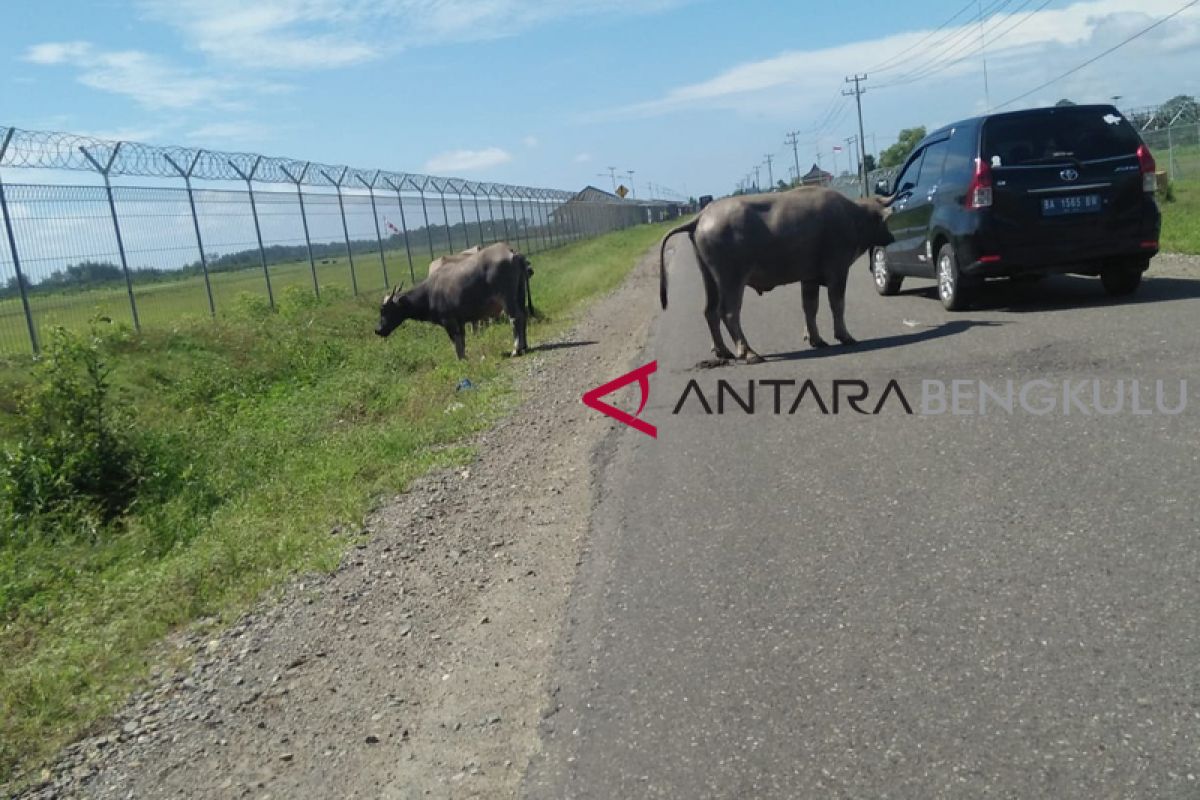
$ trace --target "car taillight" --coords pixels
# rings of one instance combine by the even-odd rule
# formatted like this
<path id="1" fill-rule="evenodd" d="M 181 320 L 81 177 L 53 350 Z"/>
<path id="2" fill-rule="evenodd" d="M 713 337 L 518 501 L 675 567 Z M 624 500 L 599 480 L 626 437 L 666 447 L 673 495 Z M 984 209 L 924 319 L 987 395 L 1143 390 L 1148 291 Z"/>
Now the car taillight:
<path id="1" fill-rule="evenodd" d="M 1142 179 L 1143 191 L 1147 193 L 1153 193 L 1157 190 L 1156 171 L 1156 163 L 1149 149 L 1142 143 L 1137 150 L 1137 156 Z"/>
<path id="2" fill-rule="evenodd" d="M 992 203 L 992 180 L 989 164 L 981 158 L 975 158 L 976 165 L 974 175 L 968 188 L 966 205 L 966 209 L 978 209 L 990 207 Z"/>

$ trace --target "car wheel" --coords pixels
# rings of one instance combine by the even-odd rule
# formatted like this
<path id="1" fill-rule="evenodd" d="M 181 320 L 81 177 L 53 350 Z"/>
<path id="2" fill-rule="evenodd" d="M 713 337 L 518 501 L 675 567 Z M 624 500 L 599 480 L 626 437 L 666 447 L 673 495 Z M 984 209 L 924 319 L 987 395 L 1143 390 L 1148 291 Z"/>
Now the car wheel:
<path id="1" fill-rule="evenodd" d="M 1111 296 L 1126 296 L 1134 293 L 1140 285 L 1142 278 L 1142 271 L 1136 268 L 1122 267 L 1112 267 L 1101 272 L 1101 282 L 1106 292 Z"/>
<path id="2" fill-rule="evenodd" d="M 885 248 L 879 247 L 872 250 L 872 271 L 875 287 L 879 294 L 885 296 L 895 295 L 899 291 L 904 277 L 893 274 L 890 269 Z"/>
<path id="3" fill-rule="evenodd" d="M 960 310 L 966 307 L 968 298 L 967 288 L 959 272 L 956 255 L 952 245 L 947 242 L 941 246 L 938 252 L 937 261 L 938 296 L 945 309 L 953 311 Z"/>

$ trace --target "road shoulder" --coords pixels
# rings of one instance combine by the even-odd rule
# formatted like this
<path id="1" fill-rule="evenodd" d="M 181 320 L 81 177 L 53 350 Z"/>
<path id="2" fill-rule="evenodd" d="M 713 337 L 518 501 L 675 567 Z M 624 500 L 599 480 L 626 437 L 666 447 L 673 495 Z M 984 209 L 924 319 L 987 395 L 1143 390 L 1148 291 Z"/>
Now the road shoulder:
<path id="1" fill-rule="evenodd" d="M 572 331 L 519 366 L 519 402 L 513 413 L 474 441 L 479 456 L 467 467 L 428 475 L 368 518 L 365 535 L 332 574 L 302 576 L 228 628 L 207 634 L 201 625 L 169 642 L 147 690 L 132 699 L 103 729 L 69 747 L 27 797 L 512 797 L 539 742 L 539 720 L 551 704 L 547 682 L 593 506 L 592 455 L 614 423 L 580 404 L 583 392 L 628 370 L 644 344 L 656 308 L 654 248 L 616 291 L 594 302 Z"/>

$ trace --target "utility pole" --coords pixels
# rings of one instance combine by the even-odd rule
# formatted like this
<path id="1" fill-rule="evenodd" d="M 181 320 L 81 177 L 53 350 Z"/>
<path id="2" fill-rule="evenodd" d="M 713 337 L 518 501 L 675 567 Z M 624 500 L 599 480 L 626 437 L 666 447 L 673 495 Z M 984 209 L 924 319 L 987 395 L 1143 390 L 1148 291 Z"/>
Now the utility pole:
<path id="1" fill-rule="evenodd" d="M 629 182 L 629 188 L 631 192 L 632 197 L 636 199 L 636 192 L 633 177 L 636 171 L 632 170 L 627 170 L 625 174 L 628 176 Z"/>
<path id="2" fill-rule="evenodd" d="M 784 143 L 792 145 L 795 164 L 795 180 L 799 181 L 800 171 L 800 166 L 798 158 L 798 139 L 799 131 L 789 132 Z"/>
<path id="3" fill-rule="evenodd" d="M 847 145 L 848 159 L 848 167 L 850 160 L 850 154 L 853 153 L 856 159 L 858 155 L 853 146 L 856 142 L 856 137 L 852 136 L 846 137 L 845 141 Z M 855 170 L 856 174 L 861 174 L 856 164 Z"/>
<path id="4" fill-rule="evenodd" d="M 609 170 L 608 175 L 612 183 L 612 189 L 615 194 L 615 192 L 617 187 L 615 175 L 616 173 L 616 168 L 611 166 L 606 168 Z M 606 173 L 598 173 L 598 177 L 604 177 Z"/>
<path id="5" fill-rule="evenodd" d="M 768 177 L 769 191 L 775 191 L 775 183 L 773 177 L 773 155 L 769 154 L 765 156 L 768 170 Z"/>
<path id="6" fill-rule="evenodd" d="M 757 165 L 753 168 L 754 172 L 754 186 L 755 192 L 761 191 L 760 186 L 760 167 L 761 166 Z"/>
<path id="7" fill-rule="evenodd" d="M 864 74 L 860 76 L 856 73 L 853 77 L 846 77 L 845 82 L 854 84 L 854 90 L 843 90 L 842 94 L 846 96 L 853 94 L 856 101 L 859 133 L 858 138 L 860 149 L 859 159 L 860 173 L 865 162 L 865 145 L 864 141 L 861 102 L 861 96 L 866 90 L 860 86 L 860 82 L 866 81 L 868 76 Z M 860 185 L 860 196 L 866 197 L 866 177 L 863 173 Z"/>

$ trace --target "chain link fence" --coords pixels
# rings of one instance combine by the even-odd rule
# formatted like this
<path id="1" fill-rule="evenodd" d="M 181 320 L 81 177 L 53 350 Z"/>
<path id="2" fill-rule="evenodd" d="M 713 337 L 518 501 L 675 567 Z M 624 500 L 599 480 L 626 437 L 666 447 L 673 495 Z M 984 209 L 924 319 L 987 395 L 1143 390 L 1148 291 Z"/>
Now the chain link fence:
<path id="1" fill-rule="evenodd" d="M 1158 169 L 1166 173 L 1170 182 L 1181 182 L 1200 181 L 1200 122 L 1191 122 L 1183 124 L 1176 124 L 1163 129 L 1142 131 L 1141 136 L 1154 155 Z"/>
<path id="2" fill-rule="evenodd" d="M 128 322 L 135 329 L 170 326 L 187 317 L 214 317 L 248 302 L 274 307 L 287 292 L 337 291 L 356 295 L 422 279 L 434 257 L 504 240 L 527 255 L 629 226 L 676 217 L 688 210 L 685 204 L 662 200 L 604 202 L 565 191 L 328 165 L 250 154 L 146 145 L 0 127 L 0 168 L 85 171 L 101 177 L 103 185 L 53 185 L 42 183 L 0 183 L 0 354 L 37 353 L 41 339 L 54 326 L 78 327 L 99 316 Z M 178 180 L 179 186 L 136 187 L 111 185 L 116 176 Z M 196 188 L 192 180 L 236 182 L 236 188 Z"/>

